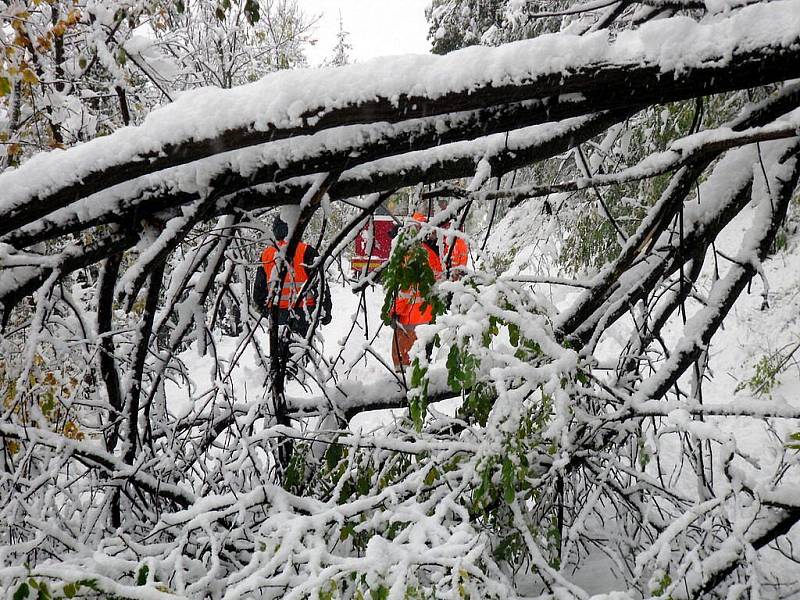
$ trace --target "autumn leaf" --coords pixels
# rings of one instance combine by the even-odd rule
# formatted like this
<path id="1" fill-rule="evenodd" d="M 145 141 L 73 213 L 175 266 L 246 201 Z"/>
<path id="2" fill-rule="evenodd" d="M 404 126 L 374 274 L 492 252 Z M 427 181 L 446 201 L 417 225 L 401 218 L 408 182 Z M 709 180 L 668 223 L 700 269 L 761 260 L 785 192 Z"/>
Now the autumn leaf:
<path id="1" fill-rule="evenodd" d="M 25 68 L 22 72 L 22 78 L 24 82 L 32 85 L 40 83 L 36 75 L 31 69 Z"/>

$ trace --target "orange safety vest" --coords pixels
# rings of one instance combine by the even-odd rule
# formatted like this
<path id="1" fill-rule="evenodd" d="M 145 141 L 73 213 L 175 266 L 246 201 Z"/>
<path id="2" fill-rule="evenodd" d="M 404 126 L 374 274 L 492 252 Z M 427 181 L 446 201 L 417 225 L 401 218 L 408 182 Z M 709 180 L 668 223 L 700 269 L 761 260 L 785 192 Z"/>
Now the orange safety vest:
<path id="1" fill-rule="evenodd" d="M 299 298 L 300 292 L 309 278 L 303 261 L 308 245 L 300 241 L 297 246 L 292 265 L 287 271 L 280 292 L 279 308 L 285 310 L 295 308 L 314 307 L 315 299 L 307 294 L 303 298 Z M 268 294 L 270 291 L 270 283 L 276 263 L 276 256 L 279 250 L 287 245 L 287 241 L 279 241 L 276 246 L 267 246 L 261 254 L 261 261 L 266 277 Z M 267 299 L 267 307 L 271 306 L 271 300 Z"/>
<path id="2" fill-rule="evenodd" d="M 460 237 L 456 237 L 453 245 L 452 254 L 450 254 L 450 246 L 446 244 L 445 257 L 449 256 L 450 258 L 451 267 L 466 267 L 468 261 L 469 255 L 468 245 L 464 239 Z"/>
<path id="3" fill-rule="evenodd" d="M 404 325 L 417 325 L 430 323 L 433 319 L 432 307 L 428 304 L 423 308 L 424 300 L 416 288 L 412 288 L 400 291 L 395 301 L 393 313 L 396 315 L 398 322 Z M 437 253 L 426 244 L 423 245 L 427 252 L 429 264 L 436 278 L 440 277 L 443 271 L 440 259 Z"/>

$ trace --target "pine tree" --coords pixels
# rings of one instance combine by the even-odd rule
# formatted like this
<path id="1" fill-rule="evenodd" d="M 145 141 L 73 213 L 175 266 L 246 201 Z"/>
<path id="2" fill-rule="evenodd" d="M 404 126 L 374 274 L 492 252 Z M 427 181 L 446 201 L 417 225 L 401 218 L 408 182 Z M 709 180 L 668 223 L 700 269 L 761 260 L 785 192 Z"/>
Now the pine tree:
<path id="1" fill-rule="evenodd" d="M 350 53 L 352 50 L 352 45 L 349 40 L 350 34 L 344 29 L 343 18 L 340 10 L 339 13 L 338 28 L 336 38 L 336 43 L 333 50 L 333 55 L 329 62 L 330 66 L 341 66 L 352 63 Z"/>

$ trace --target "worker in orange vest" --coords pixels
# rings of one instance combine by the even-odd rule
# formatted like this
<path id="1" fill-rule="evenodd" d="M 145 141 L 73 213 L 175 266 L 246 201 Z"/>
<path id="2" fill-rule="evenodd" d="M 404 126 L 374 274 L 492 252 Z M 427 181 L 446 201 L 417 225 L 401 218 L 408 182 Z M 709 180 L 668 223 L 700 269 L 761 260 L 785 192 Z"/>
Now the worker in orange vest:
<path id="1" fill-rule="evenodd" d="M 466 240 L 462 237 L 454 235 L 445 235 L 443 256 L 450 278 L 454 280 L 460 279 L 464 275 L 469 257 L 469 249 Z M 450 223 L 444 226 L 449 227 Z"/>
<path id="2" fill-rule="evenodd" d="M 401 290 L 396 297 L 392 311 L 392 325 L 394 332 L 392 344 L 392 360 L 396 370 L 401 370 L 410 365 L 409 351 L 417 338 L 416 329 L 418 325 L 431 323 L 433 319 L 432 307 L 425 304 L 424 300 L 416 288 Z M 421 245 L 427 252 L 428 263 L 437 279 L 442 277 L 443 269 L 435 233 L 425 237 Z M 414 213 L 413 219 L 420 223 L 428 221 L 422 213 Z"/>
<path id="3" fill-rule="evenodd" d="M 278 288 L 277 279 L 282 266 L 280 252 L 287 246 L 288 224 L 280 217 L 276 217 L 273 226 L 274 241 L 267 246 L 261 254 L 261 264 L 257 272 L 253 290 L 253 300 L 265 316 L 278 301 L 278 325 L 285 325 L 299 337 L 305 337 L 308 331 L 311 318 L 317 309 L 317 300 L 321 301 L 320 320 L 323 325 L 330 323 L 332 314 L 330 293 L 325 283 L 324 277 L 320 276 L 318 283 L 306 286 L 309 278 L 307 268 L 318 260 L 318 253 L 314 247 L 303 242 L 298 243 L 293 257 L 284 257 L 289 262 L 284 279 Z"/>

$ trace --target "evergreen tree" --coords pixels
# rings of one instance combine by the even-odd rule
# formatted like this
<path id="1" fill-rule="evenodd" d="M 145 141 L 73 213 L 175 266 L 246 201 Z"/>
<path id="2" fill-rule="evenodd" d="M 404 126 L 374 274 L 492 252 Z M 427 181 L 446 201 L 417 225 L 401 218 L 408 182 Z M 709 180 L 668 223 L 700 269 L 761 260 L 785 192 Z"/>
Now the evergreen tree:
<path id="1" fill-rule="evenodd" d="M 350 34 L 344 28 L 343 20 L 341 12 L 339 10 L 339 17 L 337 35 L 332 57 L 328 63 L 332 66 L 341 66 L 352 63 L 350 53 L 352 50 L 352 45 L 349 40 Z"/>

